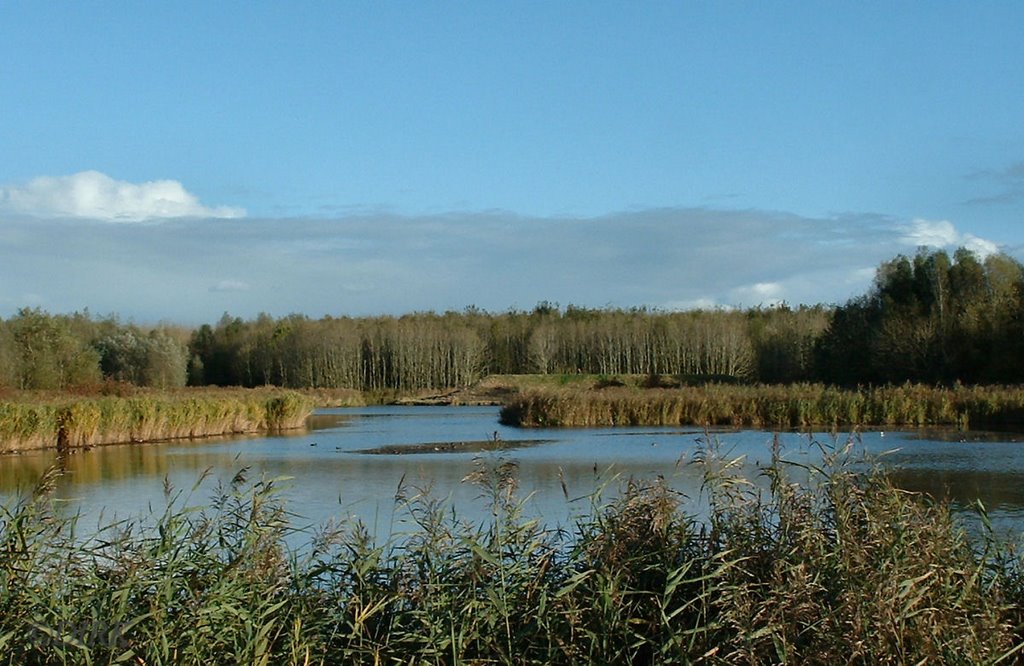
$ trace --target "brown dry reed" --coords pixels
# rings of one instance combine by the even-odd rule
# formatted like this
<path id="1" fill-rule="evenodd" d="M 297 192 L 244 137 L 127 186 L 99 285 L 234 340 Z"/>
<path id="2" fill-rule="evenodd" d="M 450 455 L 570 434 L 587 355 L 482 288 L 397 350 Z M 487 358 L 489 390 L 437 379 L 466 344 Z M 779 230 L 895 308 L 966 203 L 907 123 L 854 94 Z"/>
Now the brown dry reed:
<path id="1" fill-rule="evenodd" d="M 45 448 L 72 448 L 105 444 L 150 441 L 301 428 L 312 410 L 312 400 L 298 393 L 273 389 L 237 390 L 204 390 L 171 392 L 139 391 L 132 395 L 58 396 L 49 398 L 0 401 L 0 453 Z"/>
<path id="2" fill-rule="evenodd" d="M 479 523 L 462 522 L 444 501 L 402 485 L 395 499 L 415 528 L 378 544 L 361 524 L 309 531 L 296 529 L 273 480 L 248 481 L 244 469 L 203 508 L 187 508 L 171 488 L 167 510 L 148 529 L 131 522 L 116 522 L 88 539 L 77 535 L 75 518 L 62 517 L 48 498 L 54 477 L 46 476 L 33 496 L 0 511 L 0 664 L 773 664 L 981 664 L 1013 663 L 1021 657 L 1024 594 L 1020 558 L 986 532 L 973 542 L 958 528 L 945 505 L 895 488 L 881 472 L 853 473 L 847 447 L 826 446 L 823 465 L 794 471 L 777 456 L 762 472 L 767 482 L 754 485 L 738 473 L 740 461 L 724 459 L 710 439 L 695 460 L 705 474 L 701 518 L 662 482 L 628 481 L 610 501 L 599 498 L 569 527 L 547 527 L 524 515 L 513 462 L 499 459 L 482 460 L 467 481 L 478 485 L 491 517 Z"/>
<path id="3" fill-rule="evenodd" d="M 709 384 L 668 389 L 648 389 L 633 387 L 590 388 L 586 387 L 533 389 L 510 398 L 501 412 L 502 423 L 525 427 L 585 427 L 631 425 L 665 426 L 680 425 L 749 427 L 771 429 L 951 426 L 962 428 L 1003 428 L 1024 426 L 1024 390 L 1015 386 L 974 386 L 936 387 L 917 384 L 845 389 L 816 384 L 760 385 Z"/>

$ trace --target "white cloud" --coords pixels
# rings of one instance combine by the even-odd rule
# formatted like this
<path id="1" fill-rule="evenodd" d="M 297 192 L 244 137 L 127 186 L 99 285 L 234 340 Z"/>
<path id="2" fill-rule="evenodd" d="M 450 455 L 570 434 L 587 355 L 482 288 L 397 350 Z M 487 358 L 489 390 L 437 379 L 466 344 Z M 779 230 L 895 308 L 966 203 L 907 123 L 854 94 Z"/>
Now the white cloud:
<path id="1" fill-rule="evenodd" d="M 748 288 L 751 294 L 765 298 L 773 298 L 779 296 L 782 291 L 781 285 L 777 283 L 757 283 Z"/>
<path id="2" fill-rule="evenodd" d="M 875 267 L 866 267 L 857 269 L 851 271 L 845 281 L 849 284 L 862 284 L 866 282 L 870 282 L 876 274 L 877 268 Z"/>
<path id="3" fill-rule="evenodd" d="M 245 216 L 244 209 L 231 207 L 208 207 L 203 205 L 176 180 L 151 181 L 139 184 L 116 180 L 98 171 L 84 171 L 69 176 L 37 178 L 22 186 L 0 188 L 0 210 L 47 218 L 68 217 L 130 222 L 176 218 L 236 218 Z"/>
<path id="4" fill-rule="evenodd" d="M 971 234 L 965 234 L 961 237 L 960 244 L 970 250 L 983 259 L 1000 251 L 998 245 L 990 241 L 975 236 Z"/>
<path id="5" fill-rule="evenodd" d="M 981 259 L 1000 251 L 998 245 L 991 241 L 983 239 L 968 233 L 964 234 L 959 233 L 950 221 L 931 221 L 919 218 L 911 221 L 901 241 L 907 244 L 917 247 L 947 248 L 964 247 L 978 255 Z"/>
<path id="6" fill-rule="evenodd" d="M 746 306 L 763 306 L 776 305 L 782 302 L 784 291 L 783 286 L 776 282 L 760 282 L 753 284 L 740 286 L 732 290 L 732 297 L 736 303 Z"/>
<path id="7" fill-rule="evenodd" d="M 921 247 L 944 247 L 956 244 L 959 237 L 952 223 L 948 221 L 931 221 L 919 218 L 910 222 L 909 228 L 901 240 L 910 245 Z"/>

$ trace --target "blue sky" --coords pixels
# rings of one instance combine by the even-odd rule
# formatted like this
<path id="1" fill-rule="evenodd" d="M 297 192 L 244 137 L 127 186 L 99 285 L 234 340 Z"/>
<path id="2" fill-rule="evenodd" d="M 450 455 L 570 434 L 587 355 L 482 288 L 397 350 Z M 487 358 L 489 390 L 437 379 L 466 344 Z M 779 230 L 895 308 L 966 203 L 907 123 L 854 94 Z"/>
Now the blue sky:
<path id="1" fill-rule="evenodd" d="M 26 306 L 198 323 L 231 314 L 369 314 L 431 309 L 531 307 L 542 300 L 593 306 L 713 307 L 790 302 L 839 302 L 866 289 L 878 262 L 921 245 L 999 250 L 1024 259 L 1024 44 L 1024 3 L 608 3 L 604 2 L 324 3 L 173 3 L 9 2 L 0 10 L 0 317 Z"/>

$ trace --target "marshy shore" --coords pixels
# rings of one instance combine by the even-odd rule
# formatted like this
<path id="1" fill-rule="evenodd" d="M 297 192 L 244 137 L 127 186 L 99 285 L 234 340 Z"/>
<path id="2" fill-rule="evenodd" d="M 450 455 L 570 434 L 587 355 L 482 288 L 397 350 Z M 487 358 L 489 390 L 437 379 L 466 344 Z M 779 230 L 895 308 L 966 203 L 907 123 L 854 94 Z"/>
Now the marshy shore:
<path id="1" fill-rule="evenodd" d="M 848 428 L 886 428 L 940 426 L 1005 430 L 1024 429 L 1024 390 L 1018 386 L 962 386 L 944 387 L 912 384 L 844 389 L 819 384 L 753 385 L 714 383 L 699 385 L 672 384 L 662 377 L 641 381 L 634 377 L 613 377 L 535 386 L 512 394 L 506 400 L 500 416 L 503 424 L 522 427 L 676 426 L 725 426 L 769 429 Z"/>
<path id="2" fill-rule="evenodd" d="M 0 399 L 0 454 L 51 448 L 71 450 L 106 444 L 143 442 L 294 429 L 303 427 L 314 406 L 312 399 L 297 392 L 274 389 L 183 389 L 171 391 L 133 389 L 119 394 L 19 393 Z"/>
<path id="3" fill-rule="evenodd" d="M 771 429 L 907 428 L 938 427 L 1024 431 L 1024 388 L 1017 386 L 934 386 L 911 384 L 844 389 L 820 384 L 750 385 L 699 377 L 667 375 L 490 375 L 469 386 L 437 391 L 388 391 L 364 392 L 352 389 L 202 388 L 159 390 L 120 386 L 114 393 L 28 392 L 0 394 L 0 453 L 50 448 L 78 448 L 107 444 L 165 440 L 295 429 L 304 427 L 314 407 L 343 407 L 379 404 L 418 405 L 501 405 L 500 422 L 516 427 L 719 426 Z"/>

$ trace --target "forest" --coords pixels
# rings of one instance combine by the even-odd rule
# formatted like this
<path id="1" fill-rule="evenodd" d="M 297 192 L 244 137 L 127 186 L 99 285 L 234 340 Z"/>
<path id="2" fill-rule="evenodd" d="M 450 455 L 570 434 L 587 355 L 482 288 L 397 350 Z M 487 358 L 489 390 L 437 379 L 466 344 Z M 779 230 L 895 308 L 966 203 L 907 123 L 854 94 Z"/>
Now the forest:
<path id="1" fill-rule="evenodd" d="M 142 326 L 88 313 L 51 314 L 36 308 L 24 308 L 0 323 L 0 388 L 20 390 L 56 390 L 114 382 L 162 388 L 211 385 L 406 391 L 465 386 L 489 374 L 601 374 L 675 375 L 700 381 L 747 383 L 815 382 L 843 386 L 920 382 L 939 385 L 1024 382 L 1024 266 L 1004 253 L 981 258 L 964 248 L 950 254 L 922 249 L 912 257 L 900 255 L 880 265 L 869 292 L 840 305 L 673 311 L 650 309 L 595 309 L 542 302 L 529 311 L 486 312 L 470 306 L 462 312 L 420 312 L 397 316 L 311 318 L 297 314 L 277 318 L 264 314 L 248 321 L 225 314 L 218 322 L 193 329 L 172 325 Z"/>

